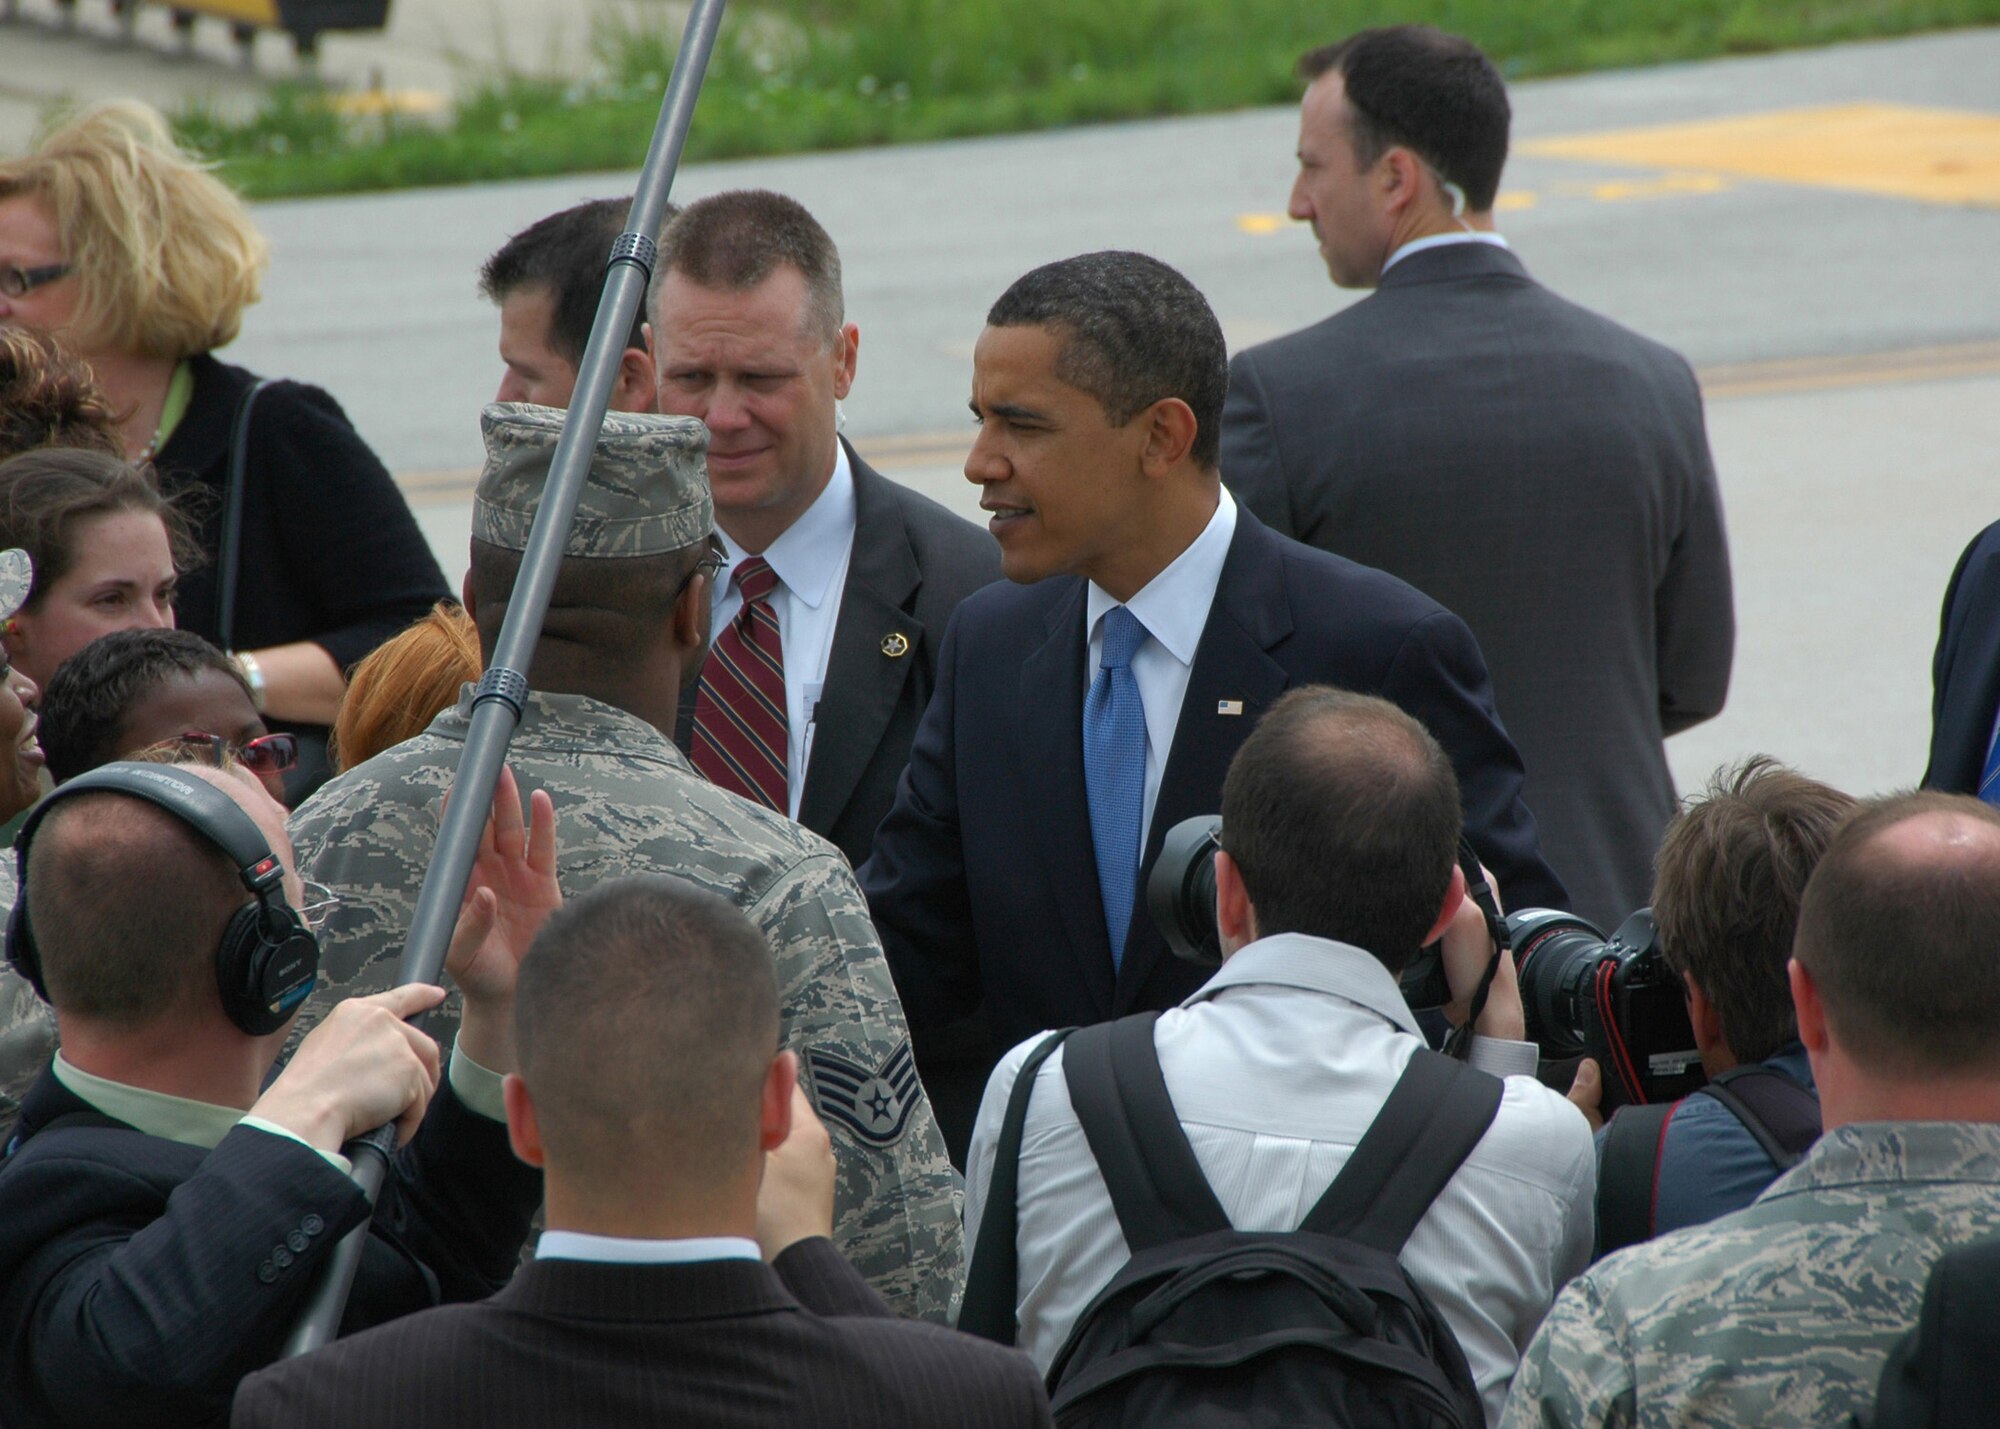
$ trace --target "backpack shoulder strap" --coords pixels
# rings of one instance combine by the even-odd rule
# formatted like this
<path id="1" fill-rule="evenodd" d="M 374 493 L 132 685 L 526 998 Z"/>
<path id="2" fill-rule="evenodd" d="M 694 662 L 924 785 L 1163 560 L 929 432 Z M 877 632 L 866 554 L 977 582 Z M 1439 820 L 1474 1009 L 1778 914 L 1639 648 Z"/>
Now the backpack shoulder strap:
<path id="1" fill-rule="evenodd" d="M 1697 1094 L 1706 1095 L 1728 1107 L 1782 1173 L 1797 1164 L 1821 1133 L 1822 1115 L 1817 1095 L 1781 1072 L 1758 1064 L 1733 1069 L 1705 1085 Z"/>
<path id="2" fill-rule="evenodd" d="M 1106 1185 L 1127 1244 L 1133 1254 L 1232 1226 L 1212 1191 L 1181 1125 L 1164 1081 L 1152 1036 L 1159 1012 L 1146 1012 L 1078 1031 L 1066 1050 L 1063 1070 L 1074 1109 Z"/>
<path id="3" fill-rule="evenodd" d="M 1667 1125 L 1679 1101 L 1666 1103 L 1634 1104 L 1618 1109 L 1607 1124 L 1600 1160 L 1597 1199 L 1598 1250 L 1600 1254 L 1648 1240 L 1654 1233 L 1659 1163 Z"/>
<path id="4" fill-rule="evenodd" d="M 958 1321 L 958 1330 L 1010 1346 L 1017 1341 L 1018 1254 L 1017 1250 L 1019 1158 L 1026 1117 L 1039 1068 L 1074 1029 L 1050 1032 L 1028 1055 L 1016 1076 L 1004 1115 L 978 1238 L 973 1250 Z"/>
<path id="5" fill-rule="evenodd" d="M 1505 1090 L 1501 1079 L 1426 1049 L 1418 1049 L 1343 1168 L 1302 1222 L 1300 1229 L 1346 1238 L 1394 1255 L 1493 1122 Z"/>

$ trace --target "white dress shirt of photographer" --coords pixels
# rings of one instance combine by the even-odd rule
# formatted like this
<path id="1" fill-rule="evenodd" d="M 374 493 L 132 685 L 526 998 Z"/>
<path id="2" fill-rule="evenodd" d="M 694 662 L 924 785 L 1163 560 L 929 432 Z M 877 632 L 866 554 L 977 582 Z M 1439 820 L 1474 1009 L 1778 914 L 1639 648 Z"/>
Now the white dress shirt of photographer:
<path id="1" fill-rule="evenodd" d="M 1395 976 L 1369 952 L 1324 938 L 1289 932 L 1251 941 L 1231 937 L 1224 855 L 1217 862 L 1225 948 L 1242 943 L 1202 988 L 1158 1019 L 1154 1038 L 1166 1084 L 1205 1177 L 1237 1229 L 1294 1230 L 1342 1167 L 1423 1039 Z M 1461 1343 L 1490 1421 L 1497 1421 L 1520 1357 L 1563 1284 L 1587 1267 L 1592 1249 L 1596 1167 L 1589 1125 L 1563 1097 L 1535 1081 L 1536 1047 L 1527 1041 L 1511 957 L 1506 957 L 1471 1041 L 1470 1063 L 1505 1079 L 1505 1094 L 1492 1126 L 1413 1232 L 1400 1259 L 1439 1309 Z M 1045 1373 L 1083 1311 L 1130 1257 L 1111 1200 L 1067 1093 L 1060 1047 L 1040 1068 L 1024 1128 L 1019 1173 L 1018 1294 L 1019 1345 Z M 985 1092 L 970 1149 L 965 1210 L 966 1244 L 976 1244 L 1000 1128 L 1017 1073 L 1038 1036 L 1012 1049 L 998 1064 Z M 1491 950 L 1483 922 L 1456 875 L 1445 907 L 1455 907 L 1444 949 L 1457 1020 Z"/>

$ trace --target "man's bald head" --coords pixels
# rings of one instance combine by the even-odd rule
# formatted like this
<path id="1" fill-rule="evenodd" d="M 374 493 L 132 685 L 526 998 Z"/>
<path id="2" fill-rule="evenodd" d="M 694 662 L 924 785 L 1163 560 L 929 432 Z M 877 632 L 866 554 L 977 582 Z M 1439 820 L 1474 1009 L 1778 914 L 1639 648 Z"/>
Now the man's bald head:
<path id="1" fill-rule="evenodd" d="M 218 1001 L 215 956 L 228 920 L 249 897 L 236 868 L 213 841 L 168 811 L 133 795 L 95 791 L 70 796 L 51 809 L 33 834 L 24 892 L 51 1002 L 61 1014 L 131 1027 Z M 181 763 L 177 767 L 218 787 L 252 818 L 286 866 L 288 894 L 298 895 L 281 809 L 248 770 Z"/>
<path id="2" fill-rule="evenodd" d="M 1831 1034 L 1858 1067 L 1899 1079 L 2000 1069 L 2000 811 L 1968 796 L 1926 792 L 1873 800 L 1843 826 L 1819 862 L 1802 896 L 1794 956 L 1819 988 Z"/>

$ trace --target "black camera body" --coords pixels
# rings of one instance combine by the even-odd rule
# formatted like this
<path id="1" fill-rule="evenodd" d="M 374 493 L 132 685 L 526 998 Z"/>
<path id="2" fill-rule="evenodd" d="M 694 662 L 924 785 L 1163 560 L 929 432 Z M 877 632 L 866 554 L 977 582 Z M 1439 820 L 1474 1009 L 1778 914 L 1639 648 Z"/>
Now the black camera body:
<path id="1" fill-rule="evenodd" d="M 1167 832 L 1146 886 L 1146 902 L 1149 913 L 1175 955 L 1198 966 L 1214 968 L 1223 962 L 1217 919 L 1214 861 L 1222 825 L 1220 815 L 1200 815 L 1182 821 Z M 1399 977 L 1404 998 L 1413 1010 L 1440 1008 L 1451 1000 L 1438 946 L 1433 944 L 1423 949 Z"/>
<path id="2" fill-rule="evenodd" d="M 1539 1044 L 1544 1059 L 1595 1058 L 1603 1072 L 1601 1110 L 1606 1117 L 1620 1104 L 1672 1102 L 1706 1083 L 1688 1012 L 1684 982 L 1665 961 L 1650 908 L 1632 913 L 1608 941 L 1590 922 L 1559 910 L 1525 909 L 1505 920 L 1516 961 L 1529 1038 Z"/>

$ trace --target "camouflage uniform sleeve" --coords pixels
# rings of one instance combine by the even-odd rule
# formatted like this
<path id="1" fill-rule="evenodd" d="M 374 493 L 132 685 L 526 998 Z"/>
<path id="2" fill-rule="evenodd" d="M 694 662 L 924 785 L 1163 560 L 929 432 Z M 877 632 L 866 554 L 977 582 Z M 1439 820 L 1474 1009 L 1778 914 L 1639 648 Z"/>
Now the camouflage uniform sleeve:
<path id="1" fill-rule="evenodd" d="M 1636 1391 L 1630 1351 L 1589 1274 L 1574 1279 L 1562 1292 L 1536 1334 L 1515 1373 L 1499 1429 L 1623 1429 L 1636 1423 Z"/>
<path id="2" fill-rule="evenodd" d="M 776 957 L 787 1044 L 800 1057 L 800 1076 L 831 1137 L 838 1163 L 834 1239 L 857 1270 L 898 1314 L 950 1323 L 962 1285 L 963 1244 L 953 1175 L 943 1142 L 914 1067 L 903 1012 L 858 885 L 844 860 L 830 849 L 795 864 L 747 913 L 763 929 Z"/>
<path id="3" fill-rule="evenodd" d="M 288 1037 L 286 1055 L 341 999 L 381 992 L 393 986 L 416 899 L 435 844 L 442 790 L 418 790 L 419 799 L 400 798 L 404 788 L 350 775 L 303 806 L 287 824 L 302 875 L 332 888 L 339 901 L 319 933 L 321 956 L 319 980 Z M 446 1004 L 432 1014 L 426 1028 L 445 1048 L 452 1046 L 460 999 L 454 989 Z M 452 770 L 445 768 L 442 779 L 448 784 Z"/>

